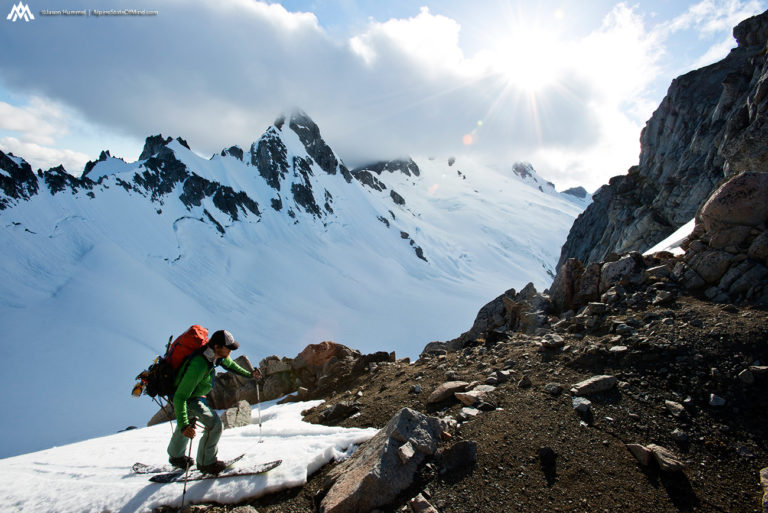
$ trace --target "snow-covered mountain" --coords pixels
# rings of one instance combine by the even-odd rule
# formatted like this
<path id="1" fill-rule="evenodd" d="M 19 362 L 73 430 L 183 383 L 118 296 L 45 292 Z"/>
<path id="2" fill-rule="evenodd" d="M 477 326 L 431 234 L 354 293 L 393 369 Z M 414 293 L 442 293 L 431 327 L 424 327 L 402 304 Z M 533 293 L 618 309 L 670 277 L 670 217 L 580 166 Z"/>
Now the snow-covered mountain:
<path id="1" fill-rule="evenodd" d="M 10 383 L 18 384 L 16 393 L 4 395 L 2 406 L 15 416 L 0 426 L 0 457 L 112 432 L 131 424 L 140 424 L 153 412 L 153 403 L 128 396 L 135 375 L 162 350 L 170 334 L 177 335 L 192 323 L 232 331 L 253 363 L 270 354 L 294 356 L 308 344 L 330 339 L 367 352 L 396 350 L 399 356 L 415 356 L 428 341 L 451 339 L 470 326 L 477 310 L 503 288 L 521 288 L 530 280 L 541 290 L 550 284 L 561 246 L 571 225 L 589 199 L 558 193 L 525 163 L 496 170 L 464 158 L 409 158 L 349 170 L 321 137 L 318 126 L 303 112 L 280 117 L 247 151 L 235 145 L 208 159 L 201 157 L 181 138 L 149 137 L 138 162 L 128 163 L 105 152 L 77 178 L 60 167 L 36 174 L 22 158 L 0 152 L 0 220 L 4 242 L 0 247 L 0 323 L 3 327 Z"/>

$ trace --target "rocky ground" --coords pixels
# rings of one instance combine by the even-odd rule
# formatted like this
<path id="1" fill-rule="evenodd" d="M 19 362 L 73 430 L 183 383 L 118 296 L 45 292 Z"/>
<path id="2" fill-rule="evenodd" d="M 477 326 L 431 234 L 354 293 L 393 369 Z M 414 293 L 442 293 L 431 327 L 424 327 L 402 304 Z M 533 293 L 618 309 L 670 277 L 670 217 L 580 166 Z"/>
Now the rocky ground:
<path id="1" fill-rule="evenodd" d="M 561 332 L 536 336 L 509 332 L 493 343 L 480 339 L 459 351 L 422 358 L 415 362 L 374 363 L 371 370 L 334 385 L 334 390 L 316 391 L 328 402 L 307 413 L 307 421 L 361 427 L 383 427 L 396 412 L 406 406 L 429 415 L 458 420 L 451 438 L 440 443 L 445 448 L 464 440 L 477 443 L 476 462 L 465 461 L 444 473 L 433 458 L 421 464 L 413 484 L 383 511 L 410 511 L 409 500 L 421 493 L 439 512 L 578 511 L 694 511 L 761 512 L 760 469 L 768 466 L 768 429 L 766 425 L 768 366 L 768 312 L 758 307 L 721 305 L 683 295 L 667 305 L 644 305 L 643 310 L 608 306 L 599 319 L 602 327 L 585 334 L 572 333 L 560 324 Z M 324 480 L 333 463 L 314 475 L 306 486 L 236 506 L 202 506 L 199 511 L 238 512 L 315 512 L 324 492 Z M 453 395 L 439 403 L 428 403 L 431 392 L 447 381 L 491 383 L 495 389 L 486 393 L 478 409 L 466 409 Z M 663 472 L 655 462 L 643 467 L 625 445 L 652 443 L 668 449 L 686 464 L 683 471 Z M 613 375 L 618 382 L 607 391 L 586 395 L 592 405 L 586 414 L 575 411 L 570 387 L 595 375 Z"/>

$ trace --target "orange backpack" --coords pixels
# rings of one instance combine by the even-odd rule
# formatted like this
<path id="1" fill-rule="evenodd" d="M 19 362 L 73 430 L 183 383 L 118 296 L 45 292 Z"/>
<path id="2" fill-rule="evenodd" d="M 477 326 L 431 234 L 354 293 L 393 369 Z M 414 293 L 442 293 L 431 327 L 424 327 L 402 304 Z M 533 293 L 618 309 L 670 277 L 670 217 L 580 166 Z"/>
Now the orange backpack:
<path id="1" fill-rule="evenodd" d="M 165 359 L 170 363 L 174 370 L 178 370 L 186 358 L 204 346 L 208 344 L 208 330 L 199 325 L 193 325 L 185 332 L 173 341 L 170 345 L 166 353 Z"/>

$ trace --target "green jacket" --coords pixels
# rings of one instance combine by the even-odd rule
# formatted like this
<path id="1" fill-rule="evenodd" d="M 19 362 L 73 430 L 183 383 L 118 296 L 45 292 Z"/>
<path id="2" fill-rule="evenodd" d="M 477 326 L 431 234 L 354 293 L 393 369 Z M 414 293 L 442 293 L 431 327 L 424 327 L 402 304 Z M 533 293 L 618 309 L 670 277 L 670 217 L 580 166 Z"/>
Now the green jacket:
<path id="1" fill-rule="evenodd" d="M 187 408 L 188 399 L 206 396 L 212 390 L 215 373 L 215 366 L 220 365 L 229 370 L 250 378 L 250 373 L 228 357 L 224 359 L 208 360 L 214 357 L 209 350 L 202 354 L 195 355 L 186 363 L 182 365 L 181 370 L 176 377 L 173 403 L 179 428 L 184 429 L 189 423 Z"/>

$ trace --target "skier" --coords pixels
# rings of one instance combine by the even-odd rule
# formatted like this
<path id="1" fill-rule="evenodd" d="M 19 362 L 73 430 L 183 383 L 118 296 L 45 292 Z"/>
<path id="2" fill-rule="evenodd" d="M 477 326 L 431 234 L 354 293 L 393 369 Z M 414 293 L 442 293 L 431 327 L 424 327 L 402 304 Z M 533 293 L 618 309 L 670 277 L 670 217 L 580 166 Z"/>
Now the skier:
<path id="1" fill-rule="evenodd" d="M 220 330 L 213 333 L 203 351 L 194 355 L 182 367 L 176 378 L 173 400 L 177 421 L 177 425 L 168 447 L 169 461 L 173 466 L 183 469 L 193 466 L 195 461 L 185 454 L 188 442 L 196 436 L 195 426 L 190 423 L 190 417 L 194 417 L 204 426 L 205 430 L 200 441 L 197 454 L 197 467 L 202 473 L 217 474 L 226 468 L 226 464 L 217 459 L 218 445 L 222 430 L 222 423 L 217 413 L 208 406 L 205 396 L 211 391 L 214 383 L 216 365 L 221 365 L 225 368 L 246 377 L 260 378 L 261 374 L 258 369 L 248 372 L 230 358 L 230 353 L 239 347 L 231 333 L 225 330 Z"/>

